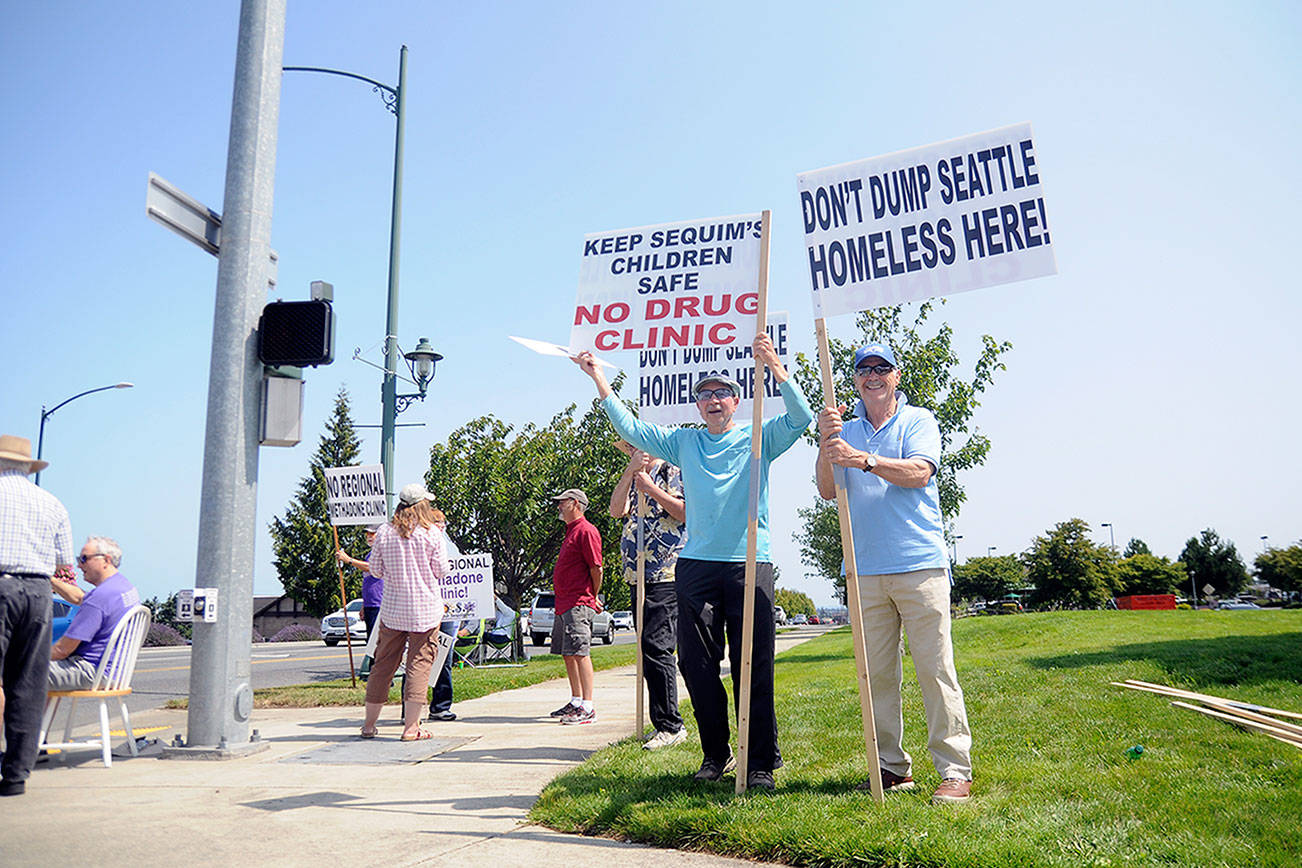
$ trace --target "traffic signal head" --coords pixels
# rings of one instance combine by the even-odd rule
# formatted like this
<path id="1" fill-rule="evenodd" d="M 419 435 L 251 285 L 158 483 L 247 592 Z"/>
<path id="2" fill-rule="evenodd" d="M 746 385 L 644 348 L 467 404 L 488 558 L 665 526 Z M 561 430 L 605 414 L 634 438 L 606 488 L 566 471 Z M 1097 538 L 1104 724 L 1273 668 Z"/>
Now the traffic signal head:
<path id="1" fill-rule="evenodd" d="M 278 302 L 266 304 L 259 322 L 258 351 L 260 359 L 265 365 L 303 367 L 330 364 L 333 360 L 334 322 L 332 306 L 327 300 Z"/>

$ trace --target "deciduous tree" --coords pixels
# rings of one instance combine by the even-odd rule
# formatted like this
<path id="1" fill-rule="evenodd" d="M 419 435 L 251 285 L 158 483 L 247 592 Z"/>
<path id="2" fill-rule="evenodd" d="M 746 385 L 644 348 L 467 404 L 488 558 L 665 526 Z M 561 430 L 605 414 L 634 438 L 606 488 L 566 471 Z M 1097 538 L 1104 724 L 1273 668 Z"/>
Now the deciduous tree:
<path id="1" fill-rule="evenodd" d="M 1037 536 L 1022 557 L 1028 579 L 1034 588 L 1029 597 L 1032 607 L 1056 607 L 1090 609 L 1102 607 L 1117 591 L 1114 557 L 1109 547 L 1095 544 L 1090 538 L 1091 527 L 1078 517 L 1058 524 L 1044 535 Z"/>
<path id="2" fill-rule="evenodd" d="M 519 430 L 489 414 L 467 422 L 430 450 L 430 467 L 424 480 L 448 519 L 448 533 L 463 552 L 489 552 L 493 557 L 495 581 L 501 585 L 503 599 L 517 610 L 531 603 L 533 591 L 550 590 L 552 573 L 565 530 L 552 496 L 568 488 L 581 488 L 591 501 L 585 515 L 599 530 L 603 540 L 603 593 L 612 605 L 627 599 L 618 547 L 621 524 L 609 516 L 606 506 L 627 459 L 614 447 L 614 433 L 596 402 L 578 419 L 572 404 L 541 427 L 530 423 Z"/>
<path id="3" fill-rule="evenodd" d="M 1254 564 L 1254 571 L 1258 580 L 1282 591 L 1289 592 L 1302 591 L 1302 541 L 1285 548 L 1271 548 L 1256 557 Z"/>
<path id="4" fill-rule="evenodd" d="M 1187 580 L 1184 564 L 1147 553 L 1138 553 L 1126 557 L 1116 564 L 1117 584 L 1116 592 L 1118 596 L 1128 595 L 1177 594 Z"/>
<path id="5" fill-rule="evenodd" d="M 808 595 L 794 590 L 783 588 L 776 588 L 774 595 L 775 605 L 781 606 L 789 617 L 798 613 L 811 617 L 818 613 L 812 600 Z"/>
<path id="6" fill-rule="evenodd" d="M 1026 583 L 1026 571 L 1020 559 L 1015 555 L 974 557 L 954 567 L 954 584 L 951 595 L 957 599 L 980 599 L 991 601 L 1005 597 L 1022 589 Z"/>

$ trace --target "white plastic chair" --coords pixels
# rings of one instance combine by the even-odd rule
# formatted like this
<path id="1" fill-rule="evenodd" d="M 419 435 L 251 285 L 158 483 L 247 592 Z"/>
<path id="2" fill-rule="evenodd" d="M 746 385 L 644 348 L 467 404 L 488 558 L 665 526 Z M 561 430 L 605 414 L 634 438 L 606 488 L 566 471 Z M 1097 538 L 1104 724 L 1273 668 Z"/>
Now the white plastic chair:
<path id="1" fill-rule="evenodd" d="M 129 609 L 114 628 L 90 688 L 48 692 L 39 738 L 41 750 L 100 747 L 105 768 L 112 765 L 108 704 L 109 698 L 116 698 L 132 756 L 139 755 L 125 699 L 132 692 L 131 681 L 138 655 L 147 634 L 152 618 L 151 610 L 142 604 Z M 70 740 L 77 700 L 83 698 L 99 700 L 100 738 L 76 742 Z M 56 743 L 47 742 L 46 737 L 63 698 L 71 699 L 63 741 Z"/>

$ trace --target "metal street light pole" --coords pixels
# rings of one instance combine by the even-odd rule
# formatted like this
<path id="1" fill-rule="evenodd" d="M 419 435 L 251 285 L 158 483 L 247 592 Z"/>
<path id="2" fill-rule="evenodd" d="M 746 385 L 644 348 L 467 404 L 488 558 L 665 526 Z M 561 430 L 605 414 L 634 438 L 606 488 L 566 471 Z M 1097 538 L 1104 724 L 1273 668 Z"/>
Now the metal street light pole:
<path id="1" fill-rule="evenodd" d="M 397 367 L 399 356 L 397 333 L 401 223 L 401 197 L 403 173 L 405 119 L 403 112 L 406 89 L 407 46 L 403 45 L 400 51 L 398 83 L 393 87 L 363 76 L 339 70 L 317 67 L 285 66 L 283 70 L 327 73 L 356 79 L 369 83 L 381 93 L 386 105 L 396 116 L 395 148 L 392 199 L 386 322 L 384 375 L 382 391 L 381 462 L 384 468 L 386 493 L 390 513 L 394 494 L 393 461 L 397 408 Z"/>
<path id="2" fill-rule="evenodd" d="M 997 549 L 997 546 L 988 546 L 987 553 L 987 557 L 991 556 L 993 552 Z"/>
<path id="3" fill-rule="evenodd" d="M 44 429 L 46 421 L 54 412 L 74 400 L 87 395 L 106 390 L 131 388 L 135 384 L 128 382 L 120 382 L 116 384 L 99 387 L 84 391 L 66 399 L 47 411 L 43 405 L 40 422 L 38 440 L 38 448 L 36 457 L 38 461 L 42 458 Z M 39 470 L 35 475 L 34 481 L 37 486 L 41 483 Z"/>
<path id="4" fill-rule="evenodd" d="M 956 565 L 958 562 L 958 554 L 957 549 L 958 541 L 963 539 L 965 537 L 960 534 L 954 536 L 953 551 L 954 556 L 953 560 Z"/>
<path id="5" fill-rule="evenodd" d="M 1110 546 L 1114 555 L 1116 554 L 1116 549 L 1113 531 L 1113 525 L 1110 523 L 1102 523 L 1101 526 L 1109 528 Z"/>

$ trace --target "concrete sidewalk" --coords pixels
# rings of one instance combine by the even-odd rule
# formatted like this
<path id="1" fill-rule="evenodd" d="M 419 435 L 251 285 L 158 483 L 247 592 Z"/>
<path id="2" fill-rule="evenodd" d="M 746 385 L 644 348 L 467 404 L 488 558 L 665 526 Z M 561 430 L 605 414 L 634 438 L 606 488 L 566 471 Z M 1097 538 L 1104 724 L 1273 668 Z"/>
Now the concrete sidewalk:
<path id="1" fill-rule="evenodd" d="M 160 760 L 157 747 L 138 758 L 115 758 L 112 768 L 104 768 L 96 750 L 68 752 L 36 766 L 25 795 L 0 800 L 0 859 L 6 866 L 74 864 L 119 865 L 207 864 L 354 865 L 499 864 L 508 860 L 536 866 L 587 864 L 604 859 L 647 866 L 749 865 L 753 862 L 563 834 L 525 823 L 528 810 L 551 778 L 583 762 L 593 751 L 633 734 L 635 679 L 632 666 L 596 673 L 597 722 L 565 727 L 547 715 L 569 697 L 565 681 L 553 681 L 456 704 L 457 722 L 425 724 L 435 739 L 403 744 L 398 705 L 386 707 L 377 740 L 360 741 L 361 708 L 258 709 L 251 722 L 270 749 L 241 759 L 226 761 Z M 164 744 L 186 729 L 186 712 L 161 710 L 133 715 L 133 727 Z M 820 633 L 815 627 L 779 634 L 778 653 Z M 697 750 L 688 744 L 668 750 Z"/>

